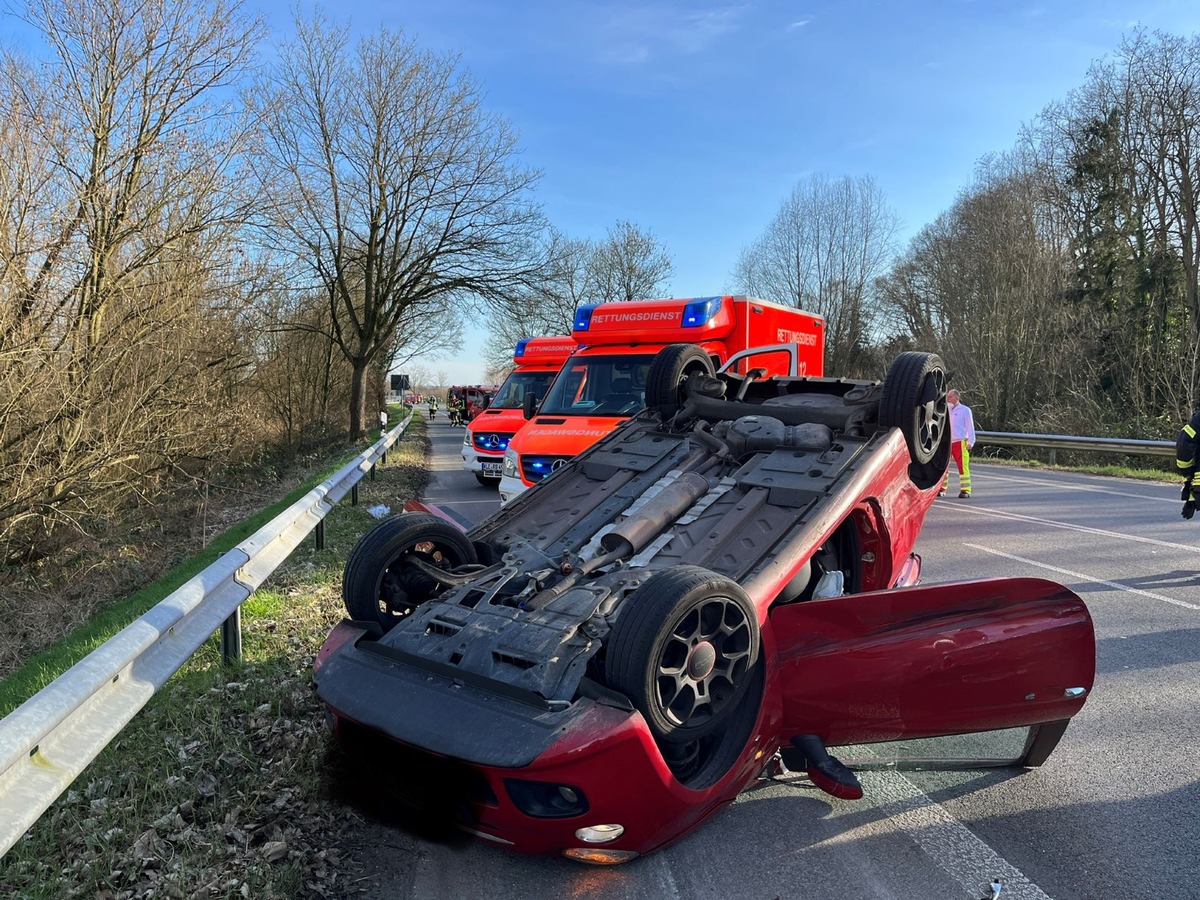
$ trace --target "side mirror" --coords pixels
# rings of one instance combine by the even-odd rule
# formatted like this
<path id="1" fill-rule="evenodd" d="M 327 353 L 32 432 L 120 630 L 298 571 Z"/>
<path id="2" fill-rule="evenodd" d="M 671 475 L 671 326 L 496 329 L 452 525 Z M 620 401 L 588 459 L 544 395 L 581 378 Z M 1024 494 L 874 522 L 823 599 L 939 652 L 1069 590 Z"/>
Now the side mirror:
<path id="1" fill-rule="evenodd" d="M 523 417 L 527 420 L 532 419 L 536 411 L 537 399 L 535 392 L 526 392 L 523 398 Z"/>

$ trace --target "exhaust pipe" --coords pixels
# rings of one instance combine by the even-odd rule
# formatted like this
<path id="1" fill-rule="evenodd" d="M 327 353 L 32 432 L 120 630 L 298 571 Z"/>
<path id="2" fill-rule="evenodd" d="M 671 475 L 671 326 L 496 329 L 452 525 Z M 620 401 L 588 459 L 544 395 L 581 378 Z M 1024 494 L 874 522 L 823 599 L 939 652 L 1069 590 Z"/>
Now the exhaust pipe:
<path id="1" fill-rule="evenodd" d="M 680 516 L 709 490 L 707 479 L 697 473 L 689 472 L 681 476 L 673 483 L 662 490 L 651 502 L 652 508 L 644 510 L 620 523 L 600 538 L 600 545 L 606 552 L 605 557 L 622 558 L 638 552 L 658 536 L 665 526 Z"/>

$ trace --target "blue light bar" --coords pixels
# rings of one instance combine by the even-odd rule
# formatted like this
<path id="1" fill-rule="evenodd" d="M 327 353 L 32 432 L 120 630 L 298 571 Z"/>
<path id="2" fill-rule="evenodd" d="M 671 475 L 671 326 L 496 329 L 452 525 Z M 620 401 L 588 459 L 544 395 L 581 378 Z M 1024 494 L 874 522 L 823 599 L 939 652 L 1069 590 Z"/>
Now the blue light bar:
<path id="1" fill-rule="evenodd" d="M 526 347 L 531 338 L 526 337 L 519 340 L 516 344 L 514 352 L 514 357 L 519 357 L 524 355 Z"/>
<path id="2" fill-rule="evenodd" d="M 681 327 L 699 327 L 707 323 L 721 308 L 721 297 L 697 298 L 689 302 L 684 309 L 681 323 Z"/>
<path id="3" fill-rule="evenodd" d="M 595 305 L 583 305 L 578 308 L 576 312 L 573 327 L 573 331 L 587 331 L 590 327 L 591 318 L 595 308 Z"/>

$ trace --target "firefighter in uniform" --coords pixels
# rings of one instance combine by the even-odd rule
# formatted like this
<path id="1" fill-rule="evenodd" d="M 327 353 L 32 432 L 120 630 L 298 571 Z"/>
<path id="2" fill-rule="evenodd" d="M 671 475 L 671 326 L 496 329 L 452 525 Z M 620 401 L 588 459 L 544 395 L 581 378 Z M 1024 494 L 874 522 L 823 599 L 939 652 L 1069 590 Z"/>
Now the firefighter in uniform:
<path id="1" fill-rule="evenodd" d="M 1195 512 L 1197 500 L 1193 486 L 1193 480 L 1197 466 L 1197 433 L 1200 429 L 1200 408 L 1193 414 L 1188 424 L 1180 430 L 1176 443 L 1176 466 L 1184 480 L 1181 496 L 1183 503 L 1182 516 L 1187 519 L 1191 519 Z"/>

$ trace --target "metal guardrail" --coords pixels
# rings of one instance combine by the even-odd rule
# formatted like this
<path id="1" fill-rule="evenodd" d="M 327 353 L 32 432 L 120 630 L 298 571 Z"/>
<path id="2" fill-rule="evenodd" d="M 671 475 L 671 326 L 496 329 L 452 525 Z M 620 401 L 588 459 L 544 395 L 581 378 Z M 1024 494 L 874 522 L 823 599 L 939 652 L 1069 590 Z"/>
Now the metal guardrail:
<path id="1" fill-rule="evenodd" d="M 1160 456 L 1174 458 L 1176 446 L 1174 442 L 1110 438 L 1077 437 L 1053 435 L 976 431 L 976 443 L 999 446 L 1025 446 L 1050 450 L 1050 462 L 1054 465 L 1056 449 L 1111 452 Z"/>
<path id="2" fill-rule="evenodd" d="M 327 513 L 385 456 L 413 419 L 411 414 L 369 448 L 250 537 L 225 554 L 0 721 L 0 856 L 5 853 L 195 651 L 240 609 L 241 605 L 322 520 Z"/>

